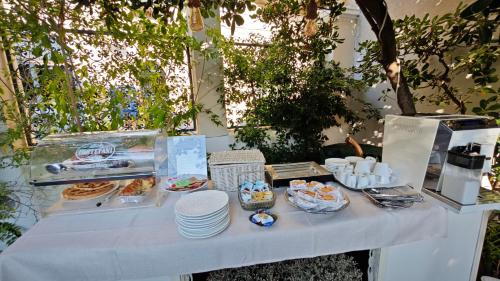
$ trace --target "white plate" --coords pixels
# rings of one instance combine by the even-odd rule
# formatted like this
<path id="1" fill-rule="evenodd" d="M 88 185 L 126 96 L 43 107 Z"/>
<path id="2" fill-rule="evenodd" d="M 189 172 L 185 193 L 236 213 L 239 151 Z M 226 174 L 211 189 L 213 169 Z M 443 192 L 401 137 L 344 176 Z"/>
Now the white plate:
<path id="1" fill-rule="evenodd" d="M 176 213 L 176 218 L 180 220 L 187 221 L 196 222 L 200 222 L 210 220 L 223 214 L 223 213 L 227 213 L 229 210 L 229 205 L 226 205 L 226 206 L 219 210 L 211 214 L 210 214 L 203 216 L 196 216 L 198 217 L 192 216 L 186 216 Z"/>
<path id="2" fill-rule="evenodd" d="M 229 215 L 228 211 L 219 215 L 208 220 L 194 221 L 185 220 L 178 218 L 175 220 L 177 224 L 188 227 L 201 227 L 214 224 L 221 221 L 222 220 Z"/>
<path id="3" fill-rule="evenodd" d="M 176 214 L 184 217 L 203 217 L 208 215 L 213 214 L 227 206 L 229 202 L 229 197 L 225 192 L 216 190 L 206 190 L 187 194 L 181 198 L 176 202 L 174 210 Z"/>
<path id="4" fill-rule="evenodd" d="M 331 206 L 326 208 L 318 207 L 313 208 L 309 209 L 306 209 L 299 206 L 294 202 L 294 197 L 287 192 L 284 193 L 285 199 L 289 204 L 306 212 L 313 213 L 330 213 L 339 211 L 347 207 L 350 203 L 350 201 L 347 195 L 343 192 L 341 192 L 342 194 L 342 198 L 343 198 L 339 205 Z"/>
<path id="5" fill-rule="evenodd" d="M 185 174 L 187 175 L 182 175 L 175 177 L 167 178 L 163 180 L 160 184 L 161 189 L 168 192 L 181 193 L 187 193 L 202 189 L 208 186 L 208 180 L 206 176 L 207 175 L 203 175 Z M 180 180 L 187 179 L 192 178 L 190 177 L 194 177 L 200 180 L 204 180 L 205 182 L 200 186 L 196 188 L 187 189 L 185 190 L 172 190 L 171 187 L 174 183 Z"/>
<path id="6" fill-rule="evenodd" d="M 179 226 L 178 229 L 179 229 L 185 233 L 193 235 L 203 235 L 212 233 L 217 231 L 222 227 L 227 224 L 230 219 L 229 215 L 228 217 L 221 221 L 217 224 L 208 227 L 200 228 L 188 228 Z"/>
<path id="7" fill-rule="evenodd" d="M 211 232 L 213 233 L 209 233 L 202 235 L 198 235 L 187 233 L 179 229 L 178 230 L 180 234 L 186 238 L 195 239 L 199 239 L 208 238 L 217 235 L 221 233 L 229 226 L 230 222 L 230 220 L 229 219 L 225 225 L 221 225 L 221 228 L 217 231 Z"/>
<path id="8" fill-rule="evenodd" d="M 209 232 L 204 232 L 194 233 L 185 231 L 182 229 L 178 229 L 178 232 L 183 236 L 189 238 L 207 238 L 215 235 L 221 232 L 225 229 L 226 229 L 230 222 L 231 221 L 226 221 L 225 223 L 221 225 L 217 228 Z"/>
<path id="9" fill-rule="evenodd" d="M 176 221 L 179 221 L 183 223 L 190 224 L 207 224 L 218 220 L 223 217 L 228 215 L 229 213 L 229 209 L 225 207 L 222 211 L 208 217 L 203 217 L 189 218 L 180 216 L 176 216 Z"/>
<path id="10" fill-rule="evenodd" d="M 177 222 L 176 223 L 178 227 L 183 229 L 187 231 L 190 230 L 195 230 L 193 231 L 208 229 L 216 227 L 221 224 L 225 222 L 228 218 L 230 216 L 226 216 L 221 218 L 217 221 L 215 221 L 209 224 L 197 225 L 188 225 Z"/>

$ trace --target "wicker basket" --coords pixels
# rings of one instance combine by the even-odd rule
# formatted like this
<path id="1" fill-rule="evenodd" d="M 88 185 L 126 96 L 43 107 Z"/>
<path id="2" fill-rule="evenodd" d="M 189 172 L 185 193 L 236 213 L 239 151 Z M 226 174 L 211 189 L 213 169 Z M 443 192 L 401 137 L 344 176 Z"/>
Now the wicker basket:
<path id="1" fill-rule="evenodd" d="M 262 153 L 258 150 L 237 150 L 233 151 L 214 152 L 210 155 L 209 164 L 211 178 L 214 183 L 215 188 L 226 191 L 237 191 L 240 180 L 246 180 L 254 182 L 258 180 L 265 180 L 264 169 L 265 159 Z"/>

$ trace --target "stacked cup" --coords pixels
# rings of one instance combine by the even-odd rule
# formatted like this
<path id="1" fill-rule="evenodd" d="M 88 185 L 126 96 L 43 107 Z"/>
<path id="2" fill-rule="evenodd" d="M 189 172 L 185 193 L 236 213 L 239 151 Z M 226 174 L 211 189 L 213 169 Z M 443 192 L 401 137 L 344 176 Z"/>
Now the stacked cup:
<path id="1" fill-rule="evenodd" d="M 329 171 L 333 173 L 336 179 L 343 184 L 351 188 L 361 189 L 375 186 L 388 184 L 391 182 L 392 170 L 387 163 L 377 162 L 375 158 L 371 157 L 362 158 L 360 157 L 347 157 L 346 159 L 336 158 L 330 158 L 325 160 L 325 166 Z"/>

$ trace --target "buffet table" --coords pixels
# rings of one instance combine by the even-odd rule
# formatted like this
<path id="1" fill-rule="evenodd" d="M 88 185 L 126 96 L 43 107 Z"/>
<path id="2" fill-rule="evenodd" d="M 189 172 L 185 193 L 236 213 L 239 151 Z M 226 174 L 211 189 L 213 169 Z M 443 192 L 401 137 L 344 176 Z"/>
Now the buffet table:
<path id="1" fill-rule="evenodd" d="M 290 206 L 284 199 L 283 190 L 278 190 L 278 199 L 271 211 L 278 216 L 278 221 L 268 229 L 249 223 L 250 212 L 240 208 L 236 192 L 230 193 L 230 209 L 231 223 L 226 231 L 215 237 L 198 240 L 187 239 L 178 234 L 174 220 L 173 206 L 181 194 L 170 193 L 162 207 L 122 210 L 88 214 L 54 215 L 43 219 L 0 255 L 0 280 L 18 281 L 35 280 L 47 281 L 68 280 L 138 280 L 163 276 L 169 276 L 292 259 L 341 253 L 350 251 L 379 248 L 433 238 L 447 236 L 447 210 L 429 201 L 415 204 L 412 208 L 392 211 L 376 207 L 360 193 L 346 190 L 351 202 L 345 210 L 331 214 L 309 214 Z"/>

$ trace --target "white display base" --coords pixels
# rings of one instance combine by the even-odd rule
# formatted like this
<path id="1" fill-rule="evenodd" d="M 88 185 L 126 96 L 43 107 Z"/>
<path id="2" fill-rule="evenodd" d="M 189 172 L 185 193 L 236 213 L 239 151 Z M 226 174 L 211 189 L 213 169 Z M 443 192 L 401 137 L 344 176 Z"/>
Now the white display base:
<path id="1" fill-rule="evenodd" d="M 100 207 L 96 206 L 97 202 L 105 197 L 99 199 L 82 201 L 83 202 L 72 202 L 62 199 L 59 200 L 51 206 L 42 212 L 43 217 L 55 215 L 78 214 L 93 213 L 114 211 L 126 209 L 142 208 L 155 207 L 153 206 L 160 207 L 163 203 L 168 193 L 160 190 L 156 187 L 146 196 L 142 202 L 136 203 L 123 203 L 115 193 L 109 193 L 114 196 L 108 201 L 104 201 Z"/>
<path id="2" fill-rule="evenodd" d="M 484 235 L 490 211 L 458 214 L 448 210 L 448 234 L 446 238 L 431 239 L 408 244 L 384 248 L 380 251 L 378 272 L 375 275 L 375 280 L 384 281 L 420 281 L 424 280 L 431 281 L 475 281 L 484 239 Z"/>
<path id="3" fill-rule="evenodd" d="M 424 188 L 422 193 L 425 199 L 433 202 L 453 212 L 458 214 L 474 212 L 480 212 L 492 210 L 500 210 L 500 195 L 495 191 L 493 195 L 491 191 L 481 188 L 480 193 L 482 197 L 478 197 L 476 204 L 470 205 L 462 205 L 444 196 L 440 193 L 430 190 Z"/>

